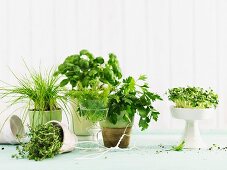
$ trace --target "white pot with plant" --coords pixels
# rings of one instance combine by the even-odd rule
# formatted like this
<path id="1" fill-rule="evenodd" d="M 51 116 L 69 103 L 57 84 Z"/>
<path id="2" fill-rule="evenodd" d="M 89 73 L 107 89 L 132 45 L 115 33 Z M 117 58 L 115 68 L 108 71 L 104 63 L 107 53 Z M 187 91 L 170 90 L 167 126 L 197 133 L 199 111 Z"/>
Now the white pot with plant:
<path id="1" fill-rule="evenodd" d="M 186 121 L 186 123 L 184 133 L 182 138 L 180 142 L 181 144 L 184 140 L 184 148 L 194 149 L 199 148 L 206 148 L 207 146 L 203 141 L 201 137 L 198 125 L 198 121 L 201 120 L 205 120 L 211 118 L 214 114 L 214 108 L 216 108 L 218 104 L 218 96 L 214 91 L 210 89 L 208 90 L 204 90 L 203 88 L 197 87 L 180 87 L 178 88 L 173 88 L 168 90 L 168 96 L 169 100 L 175 103 L 175 106 L 171 106 L 170 111 L 171 109 L 172 116 L 177 119 L 182 119 Z"/>
<path id="2" fill-rule="evenodd" d="M 61 75 L 65 78 L 60 82 L 61 87 L 67 86 L 69 83 L 71 87 L 69 90 L 70 101 L 71 105 L 72 117 L 72 126 L 74 133 L 78 136 L 80 140 L 92 140 L 97 130 L 97 123 L 96 123 L 86 116 L 82 114 L 77 110 L 83 108 L 83 103 L 81 103 L 81 97 L 78 101 L 78 96 L 72 95 L 71 96 L 71 92 L 80 91 L 80 86 L 89 92 L 96 88 L 98 89 L 106 86 L 108 87 L 117 85 L 119 80 L 122 76 L 118 61 L 114 54 L 109 54 L 109 60 L 105 62 L 104 57 L 96 57 L 87 50 L 81 50 L 79 54 L 72 55 L 66 58 L 64 62 L 58 66 L 58 70 L 54 75 Z"/>
<path id="3" fill-rule="evenodd" d="M 14 158 L 26 158 L 30 160 L 40 161 L 49 158 L 53 158 L 55 155 L 72 151 L 76 148 L 77 140 L 76 136 L 72 133 L 69 131 L 68 127 L 61 123 L 57 121 L 51 121 L 44 124 L 40 124 L 34 127 L 29 127 L 29 131 L 28 136 L 29 139 L 27 143 L 19 143 L 21 144 L 15 148 L 18 152 L 18 153 L 11 156 Z"/>
<path id="4" fill-rule="evenodd" d="M 6 98 L 6 97 L 10 100 L 11 105 L 24 104 L 23 109 L 25 119 L 27 115 L 29 116 L 30 126 L 34 127 L 40 124 L 44 124 L 52 120 L 62 121 L 62 110 L 68 111 L 66 106 L 67 102 L 67 97 L 65 96 L 65 92 L 64 88 L 60 87 L 58 84 L 58 77 L 54 76 L 51 71 L 47 74 L 44 75 L 38 72 L 29 70 L 29 76 L 23 76 L 22 78 L 18 77 L 14 74 L 14 75 L 18 81 L 18 85 L 8 85 L 0 88 L 1 97 Z"/>
<path id="5" fill-rule="evenodd" d="M 139 123 L 139 127 L 143 130 L 147 129 L 149 124 L 152 119 L 157 121 L 159 113 L 153 106 L 153 102 L 157 100 L 162 100 L 159 95 L 149 91 L 149 87 L 146 81 L 146 76 L 143 75 L 139 77 L 138 81 L 135 81 L 133 77 L 129 77 L 123 80 L 123 82 L 118 86 L 114 90 L 109 97 L 109 108 L 107 116 L 105 120 L 100 122 L 100 125 L 102 129 L 103 142 L 106 147 L 114 147 L 127 148 L 130 142 L 131 131 L 134 121 L 135 114 L 139 113 L 138 114 L 140 118 Z"/>

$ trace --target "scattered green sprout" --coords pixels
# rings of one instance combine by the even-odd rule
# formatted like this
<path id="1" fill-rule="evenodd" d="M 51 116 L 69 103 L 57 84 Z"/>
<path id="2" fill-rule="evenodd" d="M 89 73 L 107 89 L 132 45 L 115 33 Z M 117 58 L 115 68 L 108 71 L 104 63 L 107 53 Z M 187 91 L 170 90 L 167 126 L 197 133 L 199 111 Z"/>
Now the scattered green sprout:
<path id="1" fill-rule="evenodd" d="M 216 108 L 218 104 L 218 96 L 212 89 L 206 90 L 202 89 L 204 88 L 196 87 L 178 87 L 180 88 L 175 88 L 169 89 L 167 93 L 169 100 L 174 102 L 176 108 L 195 108 L 199 109 L 214 108 L 212 107 Z"/>
<path id="2" fill-rule="evenodd" d="M 139 127 L 143 130 L 147 129 L 151 119 L 157 121 L 159 113 L 152 105 L 153 102 L 157 100 L 162 100 L 162 99 L 159 95 L 149 91 L 149 87 L 146 81 L 147 79 L 146 75 L 141 75 L 137 81 L 132 77 L 129 77 L 123 80 L 123 81 L 114 91 L 110 96 L 109 99 L 109 109 L 108 113 L 107 118 L 111 123 L 116 124 L 118 120 L 118 115 L 119 115 L 124 111 L 123 119 L 127 122 L 132 122 L 135 115 L 137 111 L 140 117 L 139 123 Z"/>
<path id="3" fill-rule="evenodd" d="M 183 141 L 177 146 L 172 146 L 172 149 L 170 150 L 175 151 L 183 151 L 184 145 L 185 145 L 185 141 Z"/>
<path id="4" fill-rule="evenodd" d="M 12 155 L 12 158 L 16 158 L 18 159 L 20 158 L 32 160 L 39 161 L 49 158 L 53 158 L 55 155 L 59 154 L 60 149 L 62 145 L 63 138 L 63 134 L 62 130 L 58 127 L 50 123 L 46 123 L 48 124 L 39 125 L 34 128 L 30 128 L 30 132 L 29 132 L 28 136 L 31 140 L 27 143 L 21 143 L 21 145 L 17 146 L 16 149 L 19 153 Z"/>

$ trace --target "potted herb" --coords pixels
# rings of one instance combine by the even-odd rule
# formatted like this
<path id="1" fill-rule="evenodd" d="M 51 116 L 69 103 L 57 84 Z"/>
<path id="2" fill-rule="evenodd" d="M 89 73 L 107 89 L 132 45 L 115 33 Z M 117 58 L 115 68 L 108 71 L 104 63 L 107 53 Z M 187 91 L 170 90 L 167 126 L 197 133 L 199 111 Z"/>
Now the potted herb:
<path id="1" fill-rule="evenodd" d="M 58 77 L 54 77 L 51 71 L 47 74 L 42 74 L 38 72 L 29 70 L 29 76 L 24 76 L 21 78 L 17 77 L 14 73 L 14 75 L 18 81 L 18 85 L 7 85 L 7 87 L 1 87 L 0 89 L 2 98 L 9 97 L 11 105 L 24 104 L 24 117 L 29 116 L 30 126 L 34 127 L 40 124 L 44 124 L 52 120 L 62 121 L 62 110 L 67 110 L 66 106 L 67 98 L 64 94 L 65 92 L 64 88 L 60 87 L 58 84 Z"/>
<path id="2" fill-rule="evenodd" d="M 198 126 L 198 120 L 202 120 L 210 118 L 214 112 L 213 108 L 216 108 L 218 104 L 218 96 L 212 89 L 206 90 L 202 88 L 198 87 L 178 87 L 180 88 L 175 88 L 169 89 L 167 93 L 169 100 L 175 103 L 175 106 L 171 106 L 171 112 L 173 117 L 178 119 L 182 119 L 186 121 L 186 124 L 184 134 L 181 141 L 185 141 L 185 148 L 205 148 L 206 146 L 201 137 L 200 134 Z"/>
<path id="3" fill-rule="evenodd" d="M 87 141 L 94 133 L 90 128 L 96 125 L 90 116 L 84 116 L 83 112 L 78 112 L 78 108 L 82 108 L 85 101 L 83 101 L 86 97 L 90 98 L 90 101 L 97 97 L 98 97 L 97 93 L 103 93 L 103 87 L 111 88 L 119 84 L 119 80 L 122 76 L 121 72 L 117 58 L 113 53 L 109 54 L 109 58 L 106 62 L 102 56 L 96 57 L 93 54 L 86 50 L 81 50 L 79 54 L 72 55 L 66 58 L 64 62 L 60 64 L 57 71 L 54 75 L 63 75 L 65 78 L 60 82 L 61 87 L 67 86 L 68 84 L 72 87 L 68 90 L 71 98 L 71 109 L 73 112 L 72 117 L 73 121 L 72 126 L 73 124 L 73 129 L 76 135 L 80 136 L 82 140 L 84 136 Z M 79 94 L 84 94 L 84 93 L 88 96 L 82 95 L 81 98 Z M 95 106 L 93 101 L 92 107 Z M 94 100 L 98 102 L 100 98 L 98 100 Z M 88 111 L 86 115 L 89 115 Z"/>
<path id="4" fill-rule="evenodd" d="M 71 133 L 66 126 L 57 121 L 52 121 L 45 124 L 40 124 L 35 127 L 30 127 L 29 130 L 30 130 L 28 134 L 29 139 L 28 143 L 21 143 L 21 145 L 16 147 L 18 154 L 15 154 L 11 156 L 14 158 L 26 158 L 30 160 L 40 161 L 44 159 L 51 158 L 60 153 L 69 152 L 75 149 L 76 143 L 77 143 L 77 139 L 74 134 Z"/>
<path id="5" fill-rule="evenodd" d="M 154 101 L 158 100 L 162 100 L 160 96 L 154 93 L 149 91 L 149 87 L 146 81 L 146 76 L 142 75 L 136 82 L 133 77 L 129 77 L 123 80 L 123 81 L 112 93 L 109 98 L 109 108 L 106 120 L 100 122 L 102 129 L 103 140 L 106 147 L 115 147 L 118 143 L 120 139 L 122 141 L 118 144 L 120 148 L 127 148 L 129 144 L 131 129 L 134 121 L 134 117 L 137 112 L 140 117 L 139 126 L 142 130 L 147 129 L 151 119 L 157 121 L 159 113 L 152 105 Z"/>
<path id="6" fill-rule="evenodd" d="M 107 87 L 101 87 L 97 85 L 95 87 L 93 84 L 92 88 L 88 89 L 83 87 L 79 84 L 78 85 L 78 89 L 76 90 L 71 90 L 69 95 L 77 100 L 79 104 L 78 111 L 80 115 L 81 116 L 85 117 L 88 120 L 94 123 L 96 123 L 105 119 L 107 114 L 108 108 L 108 98 L 110 93 L 110 89 L 107 85 Z"/>

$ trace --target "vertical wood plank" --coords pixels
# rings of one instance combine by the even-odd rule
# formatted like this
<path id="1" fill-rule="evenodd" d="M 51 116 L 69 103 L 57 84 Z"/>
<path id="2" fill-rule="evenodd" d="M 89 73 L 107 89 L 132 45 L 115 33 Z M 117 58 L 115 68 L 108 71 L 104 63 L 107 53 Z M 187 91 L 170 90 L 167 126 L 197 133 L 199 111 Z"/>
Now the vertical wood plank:
<path id="1" fill-rule="evenodd" d="M 101 21 L 102 19 L 101 26 L 102 28 L 101 31 L 101 42 L 102 55 L 107 56 L 111 52 L 116 54 L 123 70 L 122 70 L 124 73 L 124 59 L 123 48 L 124 44 L 123 37 L 124 37 L 123 32 L 123 25 L 124 27 L 123 20 L 123 13 L 124 7 L 123 5 L 124 1 L 120 0 L 111 1 L 107 1 L 103 0 L 104 1 L 101 1 L 102 6 L 101 11 Z"/>
<path id="2" fill-rule="evenodd" d="M 9 59 L 8 64 L 14 73 L 19 74 L 23 74 L 27 71 L 24 64 L 23 65 L 23 60 L 28 63 L 28 66 L 31 61 L 30 50 L 30 40 L 29 36 L 30 36 L 29 32 L 30 28 L 29 19 L 30 15 L 29 8 L 29 0 L 20 0 L 22 1 L 9 0 L 9 11 L 8 15 L 9 29 L 9 37 L 8 35 L 9 41 L 8 47 L 9 49 Z M 11 76 L 13 77 L 12 81 L 14 82 L 16 81 L 15 77 Z M 8 69 L 8 74 L 11 74 L 9 70 Z"/>
<path id="3" fill-rule="evenodd" d="M 124 42 L 125 42 L 124 56 L 125 60 L 124 66 L 125 72 L 126 75 L 130 75 L 138 77 L 140 74 L 144 74 L 147 72 L 146 65 L 147 67 L 147 62 L 146 41 L 146 14 L 144 8 L 145 10 L 146 5 L 145 0 L 125 0 L 124 8 L 125 20 L 125 33 L 124 38 L 125 38 Z"/>
<path id="4" fill-rule="evenodd" d="M 56 35 L 55 33 L 56 39 L 56 63 L 61 63 L 67 56 L 78 52 L 79 49 L 77 49 L 78 42 L 77 35 L 77 24 L 76 26 L 77 20 L 76 16 L 77 14 L 77 8 L 78 8 L 77 4 L 77 0 L 66 0 L 64 1 L 60 0 L 56 0 L 56 10 L 55 14 L 56 22 Z"/>
<path id="5" fill-rule="evenodd" d="M 187 0 L 183 1 L 179 0 L 174 0 L 170 6 L 171 10 L 171 36 L 171 59 L 170 63 L 171 67 L 171 86 L 174 87 L 193 85 L 194 81 L 194 77 L 193 72 L 194 74 L 194 70 L 193 64 L 194 66 L 193 45 L 193 1 L 191 0 Z M 171 119 L 171 124 L 173 128 L 183 128 L 185 122 L 174 119 Z"/>
<path id="6" fill-rule="evenodd" d="M 195 20 L 196 26 L 196 31 L 195 33 L 196 37 L 195 41 L 196 45 L 195 44 L 196 50 L 195 52 L 196 56 L 196 64 L 195 62 L 196 70 L 196 85 L 199 86 L 206 88 L 211 88 L 215 90 L 216 92 L 218 89 L 217 65 L 216 46 L 216 12 L 215 1 L 213 0 L 202 0 L 198 1 L 195 1 L 195 12 L 196 22 Z M 206 121 L 202 121 L 201 124 L 201 128 L 215 128 L 217 125 L 217 114 L 219 113 L 215 113 L 214 117 L 211 119 Z"/>
<path id="7" fill-rule="evenodd" d="M 92 0 L 94 1 L 85 0 L 81 1 L 81 0 L 78 2 L 77 13 L 77 18 L 78 38 L 78 45 L 77 49 L 81 50 L 82 49 L 86 49 L 97 55 L 101 55 L 102 50 L 101 47 L 101 37 L 100 39 L 101 33 L 101 18 L 100 14 L 101 10 L 101 1 L 99 0 Z"/>
<path id="8" fill-rule="evenodd" d="M 227 61 L 227 47 L 226 49 L 227 41 L 227 31 L 226 33 L 227 27 L 227 14 L 226 10 L 227 6 L 227 1 L 223 0 L 220 0 L 216 2 L 217 9 L 216 7 L 217 29 L 217 53 L 218 61 L 217 65 L 218 69 L 219 94 L 220 101 L 219 104 L 219 128 L 224 129 L 222 128 L 226 129 L 227 127 L 227 94 L 227 69 L 226 65 Z M 213 67 L 212 70 L 214 70 Z"/>
<path id="9" fill-rule="evenodd" d="M 32 0 L 32 53 L 32 57 L 33 67 L 37 68 L 38 69 L 41 65 L 43 69 L 44 68 L 50 68 L 52 67 L 55 60 L 55 17 L 54 13 L 55 9 L 55 5 L 54 0 L 43 0 L 35 1 L 37 0 Z"/>
<path id="10" fill-rule="evenodd" d="M 165 94 L 166 91 L 169 87 L 170 82 L 169 79 L 169 69 L 170 69 L 169 65 L 170 61 L 169 50 L 169 1 L 165 0 L 155 1 L 155 0 L 147 1 L 147 5 L 145 8 L 147 11 L 147 23 L 146 27 L 147 31 L 147 38 L 146 46 L 148 54 L 146 67 L 147 67 L 149 79 L 149 82 L 151 86 L 151 90 L 156 92 L 163 96 L 165 102 L 158 102 L 154 104 L 160 112 L 159 121 L 153 125 L 151 125 L 151 129 L 156 128 L 160 129 L 163 128 L 170 128 L 170 121 L 171 117 L 170 115 L 169 106 L 167 103 L 167 98 Z"/>

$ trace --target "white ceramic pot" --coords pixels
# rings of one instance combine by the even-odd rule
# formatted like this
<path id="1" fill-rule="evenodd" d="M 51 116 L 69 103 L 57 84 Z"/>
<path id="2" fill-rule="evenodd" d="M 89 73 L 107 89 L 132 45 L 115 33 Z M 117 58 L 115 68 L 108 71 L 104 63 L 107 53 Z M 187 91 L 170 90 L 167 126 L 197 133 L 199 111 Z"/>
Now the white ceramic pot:
<path id="1" fill-rule="evenodd" d="M 22 142 L 25 136 L 25 129 L 21 119 L 18 116 L 14 115 L 13 115 L 4 122 L 1 126 L 2 128 L 0 132 L 0 144 L 18 144 L 19 142 L 17 136 L 17 135 L 21 137 L 23 138 L 19 141 Z"/>
<path id="2" fill-rule="evenodd" d="M 201 137 L 200 132 L 198 125 L 198 120 L 205 120 L 211 118 L 214 113 L 214 109 L 196 109 L 180 108 L 176 108 L 172 106 L 170 109 L 171 109 L 171 113 L 174 118 L 179 119 L 185 120 L 186 122 L 184 133 L 182 138 L 180 142 L 185 141 L 185 145 L 184 148 L 192 149 L 203 148 L 207 148 L 207 146 L 203 141 Z"/>
<path id="3" fill-rule="evenodd" d="M 78 142 L 77 136 L 72 133 L 68 128 L 67 126 L 57 121 L 51 121 L 47 123 L 52 123 L 53 125 L 61 128 L 62 129 L 63 137 L 63 144 L 61 148 L 60 149 L 60 153 L 62 153 L 69 152 L 74 150 Z"/>

